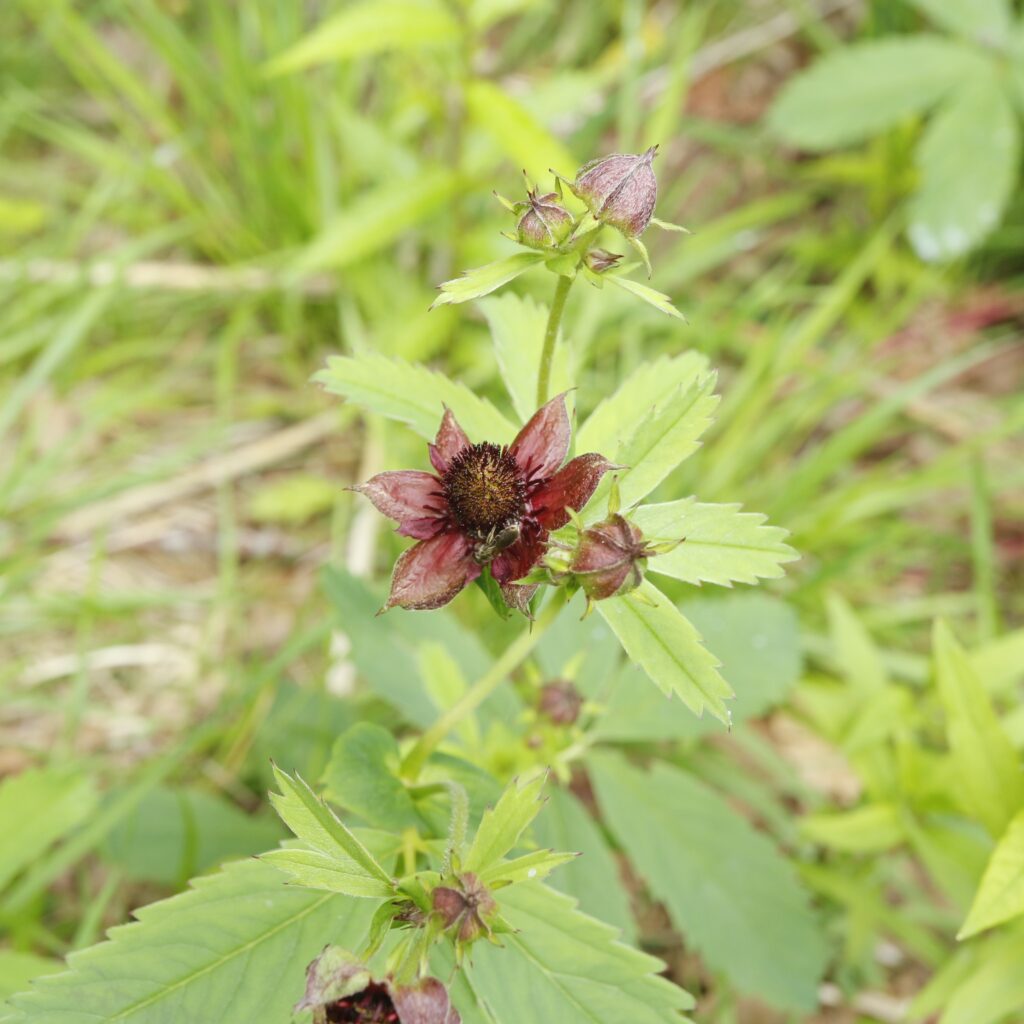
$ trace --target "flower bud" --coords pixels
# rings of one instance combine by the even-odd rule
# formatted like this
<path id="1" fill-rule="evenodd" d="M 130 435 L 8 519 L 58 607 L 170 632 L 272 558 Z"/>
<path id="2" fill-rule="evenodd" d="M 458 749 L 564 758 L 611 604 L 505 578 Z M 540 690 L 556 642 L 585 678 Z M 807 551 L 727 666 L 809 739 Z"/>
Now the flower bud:
<path id="1" fill-rule="evenodd" d="M 554 724 L 564 726 L 572 725 L 577 721 L 584 702 L 583 697 L 571 681 L 563 679 L 559 679 L 547 683 L 542 687 L 537 704 L 537 710 Z"/>
<path id="2" fill-rule="evenodd" d="M 612 268 L 622 259 L 622 255 L 598 248 L 587 251 L 584 257 L 584 261 L 587 267 L 592 271 L 599 274 L 604 272 Z"/>
<path id="3" fill-rule="evenodd" d="M 567 239 L 573 228 L 573 217 L 558 201 L 559 197 L 555 192 L 539 196 L 536 190 L 529 190 L 527 202 L 516 204 L 517 209 L 526 208 L 517 225 L 517 239 L 521 244 L 537 249 L 555 248 Z"/>
<path id="4" fill-rule="evenodd" d="M 463 943 L 471 943 L 483 933 L 491 934 L 490 920 L 497 914 L 497 905 L 489 889 L 471 871 L 455 876 L 453 886 L 437 886 L 432 893 L 433 910 L 439 915 L 445 929 L 452 931 L 457 941 Z"/>
<path id="5" fill-rule="evenodd" d="M 584 202 L 596 220 L 615 228 L 628 238 L 634 238 L 642 234 L 651 220 L 657 196 L 657 184 L 651 163 L 658 149 L 655 145 L 642 154 L 614 154 L 586 164 L 578 171 L 572 187 L 574 194 Z"/>
<path id="6" fill-rule="evenodd" d="M 591 602 L 627 593 L 642 583 L 647 558 L 656 553 L 646 542 L 639 528 L 616 512 L 603 521 L 582 531 L 568 568 Z"/>

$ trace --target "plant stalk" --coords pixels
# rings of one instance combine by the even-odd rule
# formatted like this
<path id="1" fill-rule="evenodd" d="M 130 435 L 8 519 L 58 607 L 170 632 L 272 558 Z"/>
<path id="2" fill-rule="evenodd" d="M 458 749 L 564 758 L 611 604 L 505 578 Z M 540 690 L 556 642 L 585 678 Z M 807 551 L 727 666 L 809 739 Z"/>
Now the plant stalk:
<path id="1" fill-rule="evenodd" d="M 567 296 L 574 278 L 559 275 L 558 281 L 547 322 L 538 371 L 537 402 L 538 409 L 547 402 L 549 395 L 551 371 L 558 334 L 565 307 Z"/>
<path id="2" fill-rule="evenodd" d="M 402 777 L 411 783 L 417 779 L 427 760 L 436 748 L 459 723 L 478 708 L 507 677 L 517 667 L 527 658 L 564 605 L 560 595 L 555 595 L 541 613 L 537 620 L 509 645 L 488 670 L 422 735 L 403 761 L 400 771 Z"/>

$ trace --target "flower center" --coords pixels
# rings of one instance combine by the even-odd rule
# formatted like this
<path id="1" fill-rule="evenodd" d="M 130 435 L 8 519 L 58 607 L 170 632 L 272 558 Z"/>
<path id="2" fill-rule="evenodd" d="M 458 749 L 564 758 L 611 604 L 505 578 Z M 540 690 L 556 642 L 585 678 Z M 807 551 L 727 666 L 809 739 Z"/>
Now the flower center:
<path id="1" fill-rule="evenodd" d="M 397 1024 L 398 1016 L 385 986 L 371 982 L 366 989 L 354 995 L 340 999 L 326 1007 L 326 1019 L 329 1024 Z"/>
<path id="2" fill-rule="evenodd" d="M 452 460 L 442 480 L 445 495 L 452 513 L 458 524 L 469 536 L 482 541 L 521 519 L 525 511 L 525 483 L 518 465 L 507 449 L 490 443 L 481 443 L 464 448 Z"/>

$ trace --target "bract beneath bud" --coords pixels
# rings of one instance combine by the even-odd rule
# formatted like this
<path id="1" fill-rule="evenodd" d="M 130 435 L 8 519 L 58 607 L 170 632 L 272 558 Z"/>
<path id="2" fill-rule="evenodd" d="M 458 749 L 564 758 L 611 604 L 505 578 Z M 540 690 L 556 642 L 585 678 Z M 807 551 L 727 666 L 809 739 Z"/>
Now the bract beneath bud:
<path id="1" fill-rule="evenodd" d="M 587 267 L 592 271 L 599 274 L 604 272 L 612 268 L 622 259 L 622 255 L 598 248 L 587 251 L 584 257 L 584 261 Z"/>
<path id="2" fill-rule="evenodd" d="M 657 184 L 652 165 L 658 146 L 653 146 L 642 154 L 614 154 L 591 162 L 580 168 L 571 187 L 575 195 L 585 203 L 596 220 L 615 228 L 628 238 L 640 236 L 651 221 L 657 197 Z"/>
<path id="3" fill-rule="evenodd" d="M 571 214 L 560 204 L 556 193 L 541 195 L 531 190 L 525 203 L 516 204 L 517 210 L 525 210 L 517 224 L 517 238 L 521 244 L 537 249 L 555 248 L 562 244 L 571 234 L 574 224 Z"/>

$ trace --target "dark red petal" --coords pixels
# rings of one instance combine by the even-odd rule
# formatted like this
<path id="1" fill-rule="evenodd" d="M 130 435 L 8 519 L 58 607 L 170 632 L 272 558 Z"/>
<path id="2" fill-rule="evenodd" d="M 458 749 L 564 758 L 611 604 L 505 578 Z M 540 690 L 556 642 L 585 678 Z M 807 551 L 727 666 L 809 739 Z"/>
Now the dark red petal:
<path id="1" fill-rule="evenodd" d="M 431 462 L 438 473 L 444 473 L 452 459 L 464 448 L 470 445 L 469 439 L 458 423 L 453 413 L 446 407 L 434 444 L 429 445 L 429 453 Z"/>
<path id="2" fill-rule="evenodd" d="M 461 1019 L 457 1011 L 451 1005 L 447 991 L 442 983 L 434 978 L 426 977 L 414 985 L 406 987 L 390 986 L 390 995 L 401 1024 L 461 1024 Z"/>
<path id="3" fill-rule="evenodd" d="M 503 585 L 519 579 L 528 574 L 544 554 L 547 531 L 526 528 L 519 539 L 508 548 L 496 555 L 491 564 L 491 572 L 495 580 Z"/>
<path id="4" fill-rule="evenodd" d="M 429 516 L 415 519 L 408 519 L 402 522 L 396 532 L 401 535 L 419 540 L 425 540 L 434 537 L 448 526 L 448 519 L 444 516 Z"/>
<path id="5" fill-rule="evenodd" d="M 569 448 L 571 433 L 571 428 L 564 393 L 555 397 L 536 412 L 518 434 L 510 447 L 510 451 L 522 470 L 527 480 L 541 479 L 554 473 L 564 460 Z"/>
<path id="6" fill-rule="evenodd" d="M 551 478 L 543 482 L 531 498 L 535 515 L 542 526 L 549 530 L 558 529 L 570 520 L 565 508 L 580 511 L 589 500 L 606 472 L 617 467 L 599 454 L 590 453 L 579 456 L 571 461 Z"/>
<path id="7" fill-rule="evenodd" d="M 473 543 L 461 533 L 452 531 L 418 543 L 401 555 L 394 568 L 390 593 L 383 610 L 396 606 L 411 609 L 427 610 L 440 607 L 449 602 L 465 586 L 479 575 L 481 568 L 472 558 Z"/>
<path id="8" fill-rule="evenodd" d="M 365 483 L 352 488 L 368 497 L 381 513 L 397 521 L 404 526 L 408 521 L 443 515 L 447 512 L 447 503 L 442 493 L 440 483 L 434 475 L 419 471 L 396 471 L 378 474 Z"/>

